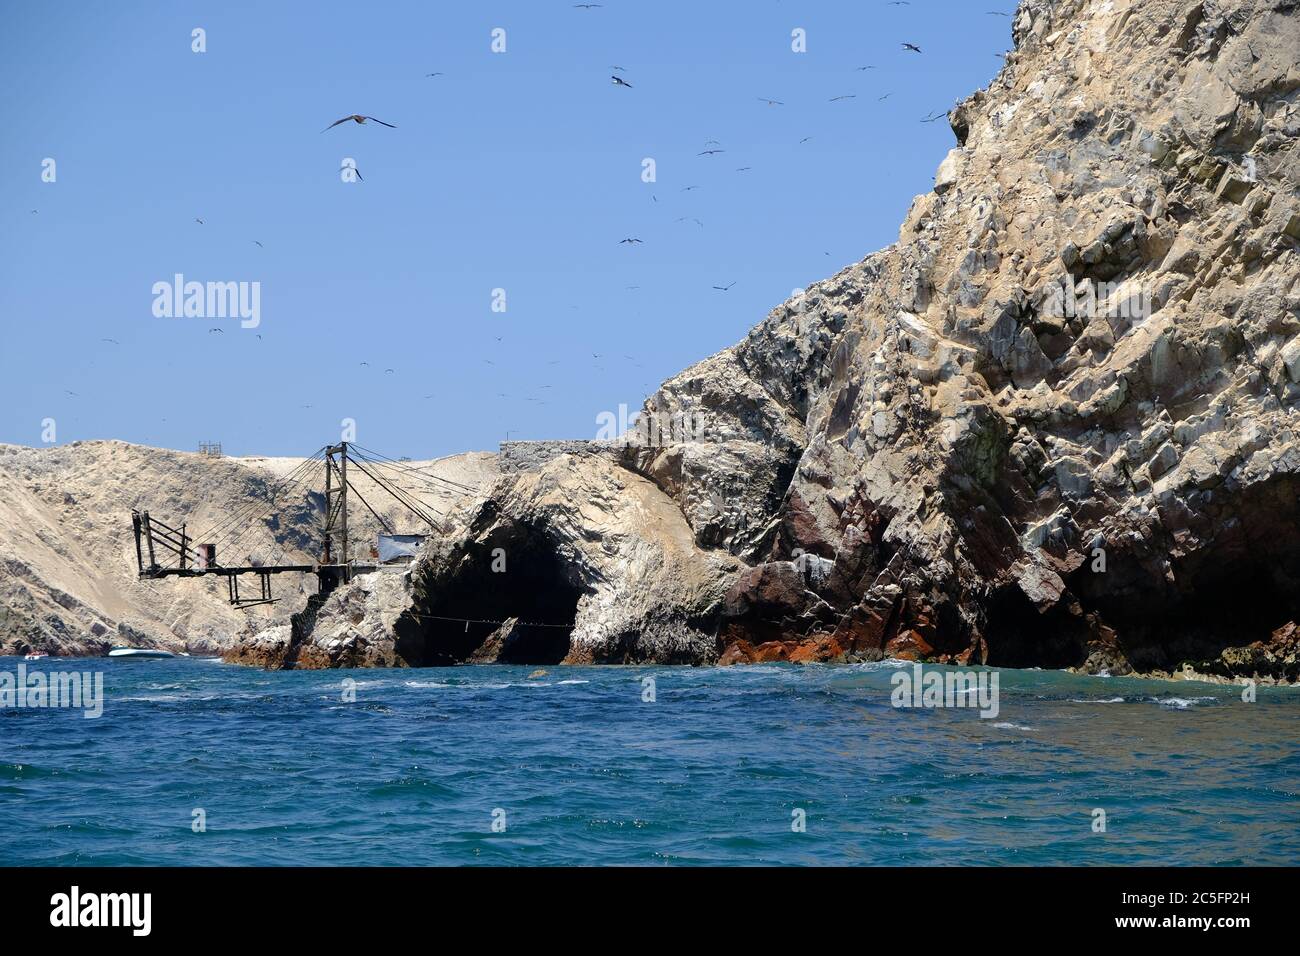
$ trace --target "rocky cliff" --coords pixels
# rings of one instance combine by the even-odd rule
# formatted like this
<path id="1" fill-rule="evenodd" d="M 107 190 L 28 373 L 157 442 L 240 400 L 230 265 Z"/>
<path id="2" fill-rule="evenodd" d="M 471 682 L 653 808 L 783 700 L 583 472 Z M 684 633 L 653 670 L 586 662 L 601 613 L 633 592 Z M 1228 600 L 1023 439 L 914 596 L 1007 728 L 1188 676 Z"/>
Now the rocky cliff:
<path id="1" fill-rule="evenodd" d="M 112 645 L 149 646 L 198 654 L 221 652 L 268 626 L 286 622 L 318 588 L 313 574 L 277 575 L 273 590 L 282 603 L 242 610 L 230 607 L 225 582 L 217 578 L 138 581 L 130 510 L 139 509 L 197 536 L 242 512 L 247 518 L 218 535 L 218 556 L 225 564 L 310 563 L 317 557 L 323 502 L 323 471 L 306 474 L 302 483 L 282 483 L 304 460 L 295 458 L 211 458 L 108 440 L 45 448 L 0 445 L 0 654 L 38 650 L 57 655 L 103 655 Z M 430 463 L 412 463 L 468 485 L 489 485 L 496 475 L 495 455 L 472 454 Z M 361 474 L 350 478 L 390 525 L 402 528 L 410 517 Z M 359 507 L 353 519 L 357 540 L 372 540 L 379 529 L 374 518 Z"/>
<path id="2" fill-rule="evenodd" d="M 955 145 L 938 165 L 933 191 L 915 198 L 896 242 L 776 308 L 744 341 L 668 380 L 643 409 L 653 439 L 561 455 L 504 477 L 403 579 L 363 579 L 331 596 L 301 640 L 265 639 L 246 658 L 274 665 L 288 654 L 315 666 L 364 662 L 423 664 L 468 660 L 716 662 L 909 658 L 1002 665 L 1206 673 L 1292 680 L 1300 676 L 1295 620 L 1300 619 L 1300 151 L 1300 3 L 1290 0 L 1024 0 L 1013 20 L 1014 47 L 995 81 L 950 112 Z"/>

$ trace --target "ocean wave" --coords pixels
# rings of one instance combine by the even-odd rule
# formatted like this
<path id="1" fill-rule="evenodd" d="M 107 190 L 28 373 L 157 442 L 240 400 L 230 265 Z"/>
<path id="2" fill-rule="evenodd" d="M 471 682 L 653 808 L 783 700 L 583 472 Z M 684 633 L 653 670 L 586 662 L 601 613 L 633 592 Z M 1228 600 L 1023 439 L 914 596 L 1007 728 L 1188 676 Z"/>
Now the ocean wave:
<path id="1" fill-rule="evenodd" d="M 1106 704 L 1121 703 L 1125 702 L 1125 697 L 1117 697 L 1110 698 L 1095 698 L 1091 699 L 1071 698 L 1070 702 L 1074 703 L 1093 704 Z"/>

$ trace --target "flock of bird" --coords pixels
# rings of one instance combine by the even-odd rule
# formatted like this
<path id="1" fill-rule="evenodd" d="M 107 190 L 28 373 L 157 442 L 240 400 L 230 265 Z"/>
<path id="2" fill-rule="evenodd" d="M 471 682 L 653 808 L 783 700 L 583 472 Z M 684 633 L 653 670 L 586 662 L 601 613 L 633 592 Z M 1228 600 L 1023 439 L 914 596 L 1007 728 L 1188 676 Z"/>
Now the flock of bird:
<path id="1" fill-rule="evenodd" d="M 326 133 L 350 122 L 358 126 L 373 124 L 395 130 L 398 125 L 368 114 L 354 113 L 336 119 L 319 132 Z M 625 76 L 627 72 L 623 66 L 613 65 L 609 83 L 633 96 L 638 87 Z M 712 139 L 702 143 L 695 156 L 710 159 L 727 154 L 727 150 L 721 142 Z M 924 51 L 917 42 L 899 41 L 900 53 L 923 57 Z M 771 109 L 786 108 L 786 101 L 766 96 L 755 96 L 756 100 Z M 828 102 L 839 103 L 857 99 L 859 94 L 842 92 L 828 97 Z M 618 244 L 631 248 L 645 244 L 640 236 L 628 236 L 618 240 Z M 673 221 L 680 223 L 692 223 L 699 228 L 704 229 L 704 222 L 696 215 L 683 215 Z M 936 110 L 919 120 L 923 123 L 931 123 L 948 116 L 948 110 Z M 738 284 L 734 279 L 728 282 L 711 285 L 713 290 L 725 294 Z M 580 3 L 572 5 L 575 10 L 592 11 L 604 8 L 602 3 Z M 682 186 L 679 192 L 688 195 L 701 188 L 699 183 Z M 524 396 L 524 400 L 544 405 L 548 402 L 536 394 Z M 425 80 L 447 76 L 444 71 L 433 71 L 423 74 Z M 878 69 L 874 63 L 854 67 L 854 72 L 864 72 Z M 358 181 L 364 182 L 359 170 L 352 164 L 343 168 L 352 172 Z M 735 166 L 734 173 L 751 172 L 753 165 Z M 911 6 L 907 0 L 891 0 L 890 6 Z M 398 375 L 396 367 L 384 367 L 383 375 Z M 537 391 L 553 389 L 551 382 L 534 386 Z M 876 97 L 878 101 L 887 100 L 893 93 L 892 89 Z M 224 330 L 218 327 L 208 328 L 208 334 L 224 334 Z M 637 368 L 645 368 L 630 356 L 622 356 Z M 987 15 L 1007 17 L 1007 13 L 990 10 Z M 810 142 L 814 137 L 806 136 L 798 141 L 798 146 Z M 103 342 L 118 346 L 117 340 L 104 337 Z M 202 227 L 205 220 L 197 215 L 193 221 Z M 604 357 L 598 353 L 592 353 L 593 361 L 598 362 Z M 358 368 L 369 369 L 370 363 L 362 361 Z M 259 248 L 265 248 L 261 240 L 252 239 Z M 653 383 L 643 382 L 644 388 L 653 389 Z M 495 365 L 491 359 L 483 358 L 484 364 Z M 659 203 L 658 195 L 651 195 L 652 202 Z M 639 285 L 628 285 L 629 290 L 640 289 Z M 498 335 L 495 340 L 499 346 L 504 339 Z M 497 393 L 499 397 L 509 398 L 508 393 Z M 435 395 L 425 395 L 424 399 L 434 399 Z M 603 371 L 603 367 L 596 364 L 595 369 Z M 556 365 L 559 359 L 545 364 Z M 302 408 L 313 408 L 309 403 Z M 260 332 L 255 338 L 262 339 Z"/>

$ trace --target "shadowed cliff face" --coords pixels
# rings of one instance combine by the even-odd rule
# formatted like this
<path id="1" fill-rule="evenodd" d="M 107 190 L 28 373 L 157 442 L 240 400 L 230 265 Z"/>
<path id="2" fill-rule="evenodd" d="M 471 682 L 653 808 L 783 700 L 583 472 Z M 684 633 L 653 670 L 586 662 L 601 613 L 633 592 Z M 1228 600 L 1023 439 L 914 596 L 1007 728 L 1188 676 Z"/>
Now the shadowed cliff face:
<path id="1" fill-rule="evenodd" d="M 1026 0 L 1013 20 L 1016 46 L 996 80 L 949 114 L 957 144 L 938 165 L 933 192 L 915 198 L 896 242 L 776 308 L 743 342 L 680 373 L 646 402 L 645 415 L 698 423 L 689 440 L 576 454 L 498 482 L 481 511 L 428 551 L 397 600 L 414 614 L 442 607 L 502 622 L 529 609 L 506 588 L 496 609 L 488 576 L 467 570 L 506 522 L 528 526 L 522 574 L 552 574 L 578 595 L 567 660 L 833 660 L 908 657 L 1017 666 L 1172 669 L 1190 662 L 1203 671 L 1295 679 L 1300 560 L 1298 407 L 1300 387 L 1300 5 L 1286 0 Z M 426 629 L 423 636 L 461 660 L 470 641 Z"/>

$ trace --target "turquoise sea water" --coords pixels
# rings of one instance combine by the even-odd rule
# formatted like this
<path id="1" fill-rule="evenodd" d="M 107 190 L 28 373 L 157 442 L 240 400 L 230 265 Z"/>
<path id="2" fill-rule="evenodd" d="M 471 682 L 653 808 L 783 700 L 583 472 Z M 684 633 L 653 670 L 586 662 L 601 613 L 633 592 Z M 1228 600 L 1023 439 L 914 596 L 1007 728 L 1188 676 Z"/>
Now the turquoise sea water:
<path id="1" fill-rule="evenodd" d="M 1243 703 L 1238 688 L 1037 672 L 1000 671 L 1000 714 L 983 720 L 974 709 L 897 709 L 890 705 L 891 676 L 899 665 L 549 668 L 471 666 L 443 669 L 271 673 L 194 659 L 131 662 L 97 659 L 30 662 L 27 669 L 103 671 L 106 696 L 102 718 L 89 720 L 72 710 L 0 709 L 0 864 L 940 864 L 1300 864 L 1300 689 L 1260 688 L 1257 703 Z M 1096 808 L 1106 810 L 1107 833 L 1092 832 Z M 191 829 L 198 808 L 206 812 L 206 833 Z M 791 830 L 799 809 L 806 815 L 806 833 Z M 494 811 L 504 811 L 505 832 L 493 832 Z M 1 658 L 0 671 L 17 672 L 18 659 Z M 355 681 L 355 702 L 344 701 L 345 680 Z M 646 678 L 654 678 L 654 701 L 645 701 Z"/>

